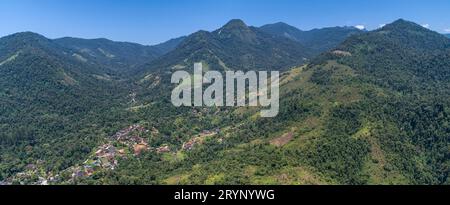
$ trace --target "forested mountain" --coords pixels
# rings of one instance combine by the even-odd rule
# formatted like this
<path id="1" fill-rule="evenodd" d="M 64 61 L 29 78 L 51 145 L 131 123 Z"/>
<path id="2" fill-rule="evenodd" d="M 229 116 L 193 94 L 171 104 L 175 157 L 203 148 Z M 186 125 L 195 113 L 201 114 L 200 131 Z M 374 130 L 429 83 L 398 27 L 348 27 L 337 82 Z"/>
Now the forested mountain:
<path id="1" fill-rule="evenodd" d="M 310 49 L 288 39 L 273 37 L 261 31 L 257 28 L 247 26 L 242 20 L 232 20 L 221 28 L 212 32 L 200 31 L 190 35 L 174 50 L 170 52 L 156 61 L 150 63 L 142 69 L 145 71 L 152 71 L 160 69 L 171 70 L 183 69 L 194 64 L 192 63 L 201 61 L 208 65 L 211 70 L 247 70 L 256 68 L 270 70 L 285 70 L 293 66 L 300 64 L 311 56 Z"/>
<path id="2" fill-rule="evenodd" d="M 316 140 L 312 165 L 325 173 L 341 179 L 345 182 L 376 183 L 448 184 L 449 144 L 449 98 L 450 62 L 449 57 L 450 41 L 438 34 L 414 23 L 403 20 L 399 20 L 380 29 L 349 38 L 335 50 L 321 56 L 305 69 L 305 74 L 310 74 L 309 82 L 324 92 L 334 93 L 334 97 L 328 100 L 332 105 L 321 139 Z M 353 164 L 349 165 L 350 160 Z"/>
<path id="3" fill-rule="evenodd" d="M 314 59 L 311 64 L 294 69 L 284 74 L 282 80 L 280 113 L 276 118 L 266 119 L 257 117 L 258 110 L 243 108 L 224 113 L 216 112 L 211 124 L 222 130 L 211 137 L 206 137 L 196 148 L 187 150 L 180 148 L 175 151 L 163 154 L 161 160 L 152 158 L 152 162 L 142 164 L 132 160 L 124 163 L 113 176 L 108 178 L 109 183 L 119 183 L 115 178 L 128 181 L 137 176 L 142 179 L 149 175 L 153 178 L 145 183 L 192 184 L 449 184 L 449 162 L 450 119 L 449 84 L 449 39 L 409 21 L 399 20 L 380 29 L 351 37 L 336 48 Z M 84 183 L 96 183 L 92 179 Z"/>
<path id="4" fill-rule="evenodd" d="M 67 37 L 65 38 L 56 39 L 53 41 L 61 46 L 75 51 L 74 55 L 79 56 L 79 58 L 86 62 L 99 65 L 114 72 L 119 72 L 124 73 L 131 72 L 143 64 L 151 61 L 171 51 L 183 41 L 184 37 L 177 38 L 154 46 L 146 46 L 134 43 L 120 42 L 116 42 L 106 39 L 84 39 Z"/>
<path id="5" fill-rule="evenodd" d="M 278 22 L 278 23 L 264 25 L 260 27 L 261 30 L 272 35 L 278 36 L 282 36 L 290 39 L 296 41 L 300 41 L 300 36 L 305 32 L 295 27 L 282 22 Z"/>
<path id="6" fill-rule="evenodd" d="M 260 27 L 261 30 L 268 33 L 272 35 L 284 37 L 300 42 L 303 45 L 314 50 L 317 54 L 328 50 L 333 48 L 343 42 L 347 38 L 352 35 L 361 33 L 365 32 L 353 27 L 334 27 L 318 29 L 314 29 L 309 31 L 303 31 L 299 29 L 284 23 L 280 22 L 281 23 L 270 24 Z"/>
<path id="7" fill-rule="evenodd" d="M 33 33 L 21 33 L 0 39 L 0 183 L 105 184 L 449 184 L 450 96 L 450 39 L 411 22 L 399 20 L 373 31 L 363 32 L 348 28 L 318 30 L 315 37 L 332 40 L 320 45 L 292 40 L 298 30 L 283 23 L 261 28 L 249 27 L 239 20 L 233 20 L 214 32 L 201 31 L 159 47 L 164 55 L 149 61 L 138 59 L 140 66 L 125 51 L 130 46 L 143 56 L 149 54 L 132 44 L 118 44 L 100 40 L 65 39 L 69 44 L 53 41 Z M 280 114 L 274 118 L 259 118 L 259 108 L 175 108 L 170 101 L 170 73 L 180 69 L 190 71 L 194 62 L 202 62 L 208 70 L 281 70 Z M 132 66 L 131 76 L 118 71 L 121 61 L 109 61 L 100 48 Z M 88 49 L 101 58 L 87 57 L 82 49 Z M 289 35 L 267 31 L 275 27 L 273 32 L 284 31 Z M 328 50 L 316 57 L 317 50 Z"/>
<path id="8" fill-rule="evenodd" d="M 341 184 L 449 184 L 449 152 L 448 148 L 450 137 L 449 120 L 450 112 L 449 91 L 450 79 L 449 52 L 450 41 L 443 36 L 410 22 L 399 20 L 381 29 L 351 37 L 337 48 L 315 59 L 310 65 L 292 70 L 283 79 L 280 116 L 271 120 L 249 118 L 234 136 L 238 139 L 243 139 L 233 151 L 232 157 L 227 150 L 220 154 L 222 160 L 212 160 L 193 169 L 209 170 L 208 176 L 224 176 L 222 183 L 226 183 L 229 175 L 246 183 Z M 219 169 L 230 170 L 233 163 L 246 165 L 235 172 L 226 174 Z M 183 181 L 187 183 L 200 179 L 192 176 Z M 210 168 L 218 165 L 220 169 Z"/>
<path id="9" fill-rule="evenodd" d="M 8 36 L 0 39 L 0 143 L 1 150 L 0 157 L 0 178 L 4 178 L 22 169 L 28 164 L 34 164 L 39 159 L 46 162 L 49 170 L 59 170 L 71 165 L 82 157 L 96 143 L 97 135 L 103 132 L 105 120 L 110 116 L 103 115 L 123 102 L 118 96 L 128 94 L 128 90 L 113 77 L 108 75 L 101 69 L 94 65 L 87 64 L 74 55 L 72 50 L 66 49 L 38 34 L 27 32 Z M 81 134 L 88 127 L 95 127 L 100 126 L 98 130 L 92 129 L 86 133 Z"/>
<path id="10" fill-rule="evenodd" d="M 445 37 L 446 35 L 449 39 L 450 38 L 450 34 L 446 34 Z"/>
<path id="11" fill-rule="evenodd" d="M 152 46 L 155 49 L 162 55 L 163 55 L 173 50 L 182 42 L 186 39 L 186 36 L 182 36 L 182 37 L 175 38 L 170 40 L 163 43 Z"/>

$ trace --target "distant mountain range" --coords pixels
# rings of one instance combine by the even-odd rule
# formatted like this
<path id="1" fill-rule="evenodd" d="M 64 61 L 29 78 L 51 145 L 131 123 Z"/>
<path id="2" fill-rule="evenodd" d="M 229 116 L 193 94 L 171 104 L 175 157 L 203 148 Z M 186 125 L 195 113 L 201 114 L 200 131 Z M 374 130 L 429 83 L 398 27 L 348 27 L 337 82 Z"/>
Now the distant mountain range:
<path id="1" fill-rule="evenodd" d="M 93 39 L 91 40 L 67 37 L 53 40 L 63 47 L 76 51 L 75 55 L 78 55 L 88 61 L 91 61 L 100 65 L 105 66 L 114 71 L 128 72 L 134 69 L 138 66 L 155 59 L 167 53 L 175 48 L 180 43 L 184 40 L 184 37 L 173 39 L 155 46 L 144 46 L 139 44 L 123 42 L 116 42 L 105 39 Z"/>
<path id="2" fill-rule="evenodd" d="M 260 28 L 248 26 L 241 20 L 232 20 L 221 28 L 211 32 L 204 31 L 200 31 L 190 35 L 174 50 L 170 52 L 158 59 L 149 63 L 141 68 L 143 72 L 148 74 L 152 73 L 156 70 L 167 72 L 169 67 L 171 71 L 183 69 L 188 70 L 192 70 L 194 62 L 203 62 L 205 67 L 212 70 L 248 70 L 252 69 L 275 70 L 285 70 L 303 63 L 324 51 L 336 46 L 343 41 L 350 35 L 363 32 L 355 28 L 345 27 L 339 27 L 320 29 L 304 32 L 291 26 L 282 23 L 264 26 Z M 153 77 L 159 78 L 162 76 L 153 75 Z M 155 79 L 147 78 L 150 82 Z M 289 35 L 280 35 L 283 34 L 289 33 Z"/>
<path id="3" fill-rule="evenodd" d="M 222 28 L 213 32 L 200 31 L 187 37 L 181 37 L 153 46 L 146 46 L 134 43 L 122 42 L 116 42 L 106 39 L 85 39 L 68 37 L 51 40 L 47 39 L 62 48 L 70 50 L 72 56 L 79 61 L 111 71 L 124 73 L 135 70 L 144 64 L 152 61 L 170 52 L 183 42 L 186 41 L 184 45 L 190 46 L 198 41 L 212 43 L 201 38 L 208 38 L 213 37 L 217 42 L 214 46 L 221 46 L 213 49 L 226 49 L 231 50 L 235 45 L 228 43 L 240 43 L 258 45 L 260 50 L 269 54 L 276 55 L 281 53 L 271 53 L 265 48 L 269 47 L 278 50 L 277 46 L 286 46 L 282 49 L 294 49 L 283 53 L 287 54 L 294 53 L 301 56 L 291 56 L 291 62 L 282 63 L 288 66 L 295 65 L 313 56 L 337 45 L 350 35 L 364 32 L 352 27 L 336 27 L 332 28 L 316 29 L 309 31 L 302 31 L 296 28 L 283 23 L 271 24 L 263 26 L 259 28 L 253 27 L 248 27 L 245 23 L 240 20 L 232 20 Z M 248 53 L 247 59 L 243 59 L 244 55 L 238 60 L 241 64 L 237 63 L 237 65 L 241 66 L 243 61 L 272 61 L 275 59 L 268 58 L 261 52 L 252 56 Z M 232 53 L 231 51 L 220 51 L 217 55 Z M 244 62 L 252 66 L 258 66 L 256 62 Z M 299 42 L 301 44 L 290 43 L 284 38 Z M 176 50 L 179 52 L 190 52 L 185 48 Z M 271 63 L 283 68 L 277 60 Z M 245 48 L 238 48 L 235 50 L 244 52 Z M 274 40 L 279 42 L 270 42 L 267 40 Z M 223 55 L 223 59 L 231 57 Z M 217 45 L 218 41 L 224 45 Z M 279 59 L 285 59 L 282 55 Z M 274 36 L 270 38 L 267 34 Z M 293 45 L 282 45 L 283 43 Z M 165 58 L 176 58 L 175 56 Z M 233 60 L 237 60 L 235 56 Z"/>
<path id="4" fill-rule="evenodd" d="M 154 46 L 150 46 L 99 39 L 84 39 L 74 38 L 48 39 L 38 34 L 28 32 L 14 34 L 0 39 L 0 184 L 195 184 L 449 184 L 450 84 L 450 39 L 414 23 L 400 19 L 375 31 L 363 31 L 350 27 L 336 27 L 303 31 L 283 23 L 269 24 L 259 28 L 246 25 L 242 20 L 232 20 L 216 31 L 201 31 Z M 202 62 L 206 69 L 222 71 L 233 70 L 278 70 L 282 72 L 281 81 L 280 115 L 274 118 L 259 118 L 258 108 L 175 108 L 170 101 L 171 88 L 170 75 L 177 70 L 191 71 L 194 62 Z M 114 136 L 131 137 L 124 142 Z M 109 155 L 105 159 L 102 154 L 106 149 Z"/>
<path id="5" fill-rule="evenodd" d="M 311 49 L 304 46 L 287 38 L 273 37 L 263 32 L 257 28 L 247 26 L 242 20 L 232 20 L 219 29 L 212 32 L 200 31 L 189 35 L 176 49 L 153 62 L 150 62 L 148 68 L 143 68 L 151 71 L 157 69 L 170 69 L 174 70 L 188 68 L 195 62 L 203 61 L 210 69 L 217 70 L 247 70 L 255 68 L 273 70 L 282 70 L 300 64 L 312 56 Z"/>
<path id="6" fill-rule="evenodd" d="M 299 42 L 307 47 L 312 48 L 316 53 L 320 53 L 328 50 L 336 46 L 341 43 L 350 36 L 354 34 L 359 34 L 365 32 L 354 27 L 333 27 L 329 28 L 315 29 L 308 31 L 303 31 L 284 23 L 276 23 L 262 26 L 260 29 L 270 34 L 277 36 L 285 37 L 293 40 Z"/>

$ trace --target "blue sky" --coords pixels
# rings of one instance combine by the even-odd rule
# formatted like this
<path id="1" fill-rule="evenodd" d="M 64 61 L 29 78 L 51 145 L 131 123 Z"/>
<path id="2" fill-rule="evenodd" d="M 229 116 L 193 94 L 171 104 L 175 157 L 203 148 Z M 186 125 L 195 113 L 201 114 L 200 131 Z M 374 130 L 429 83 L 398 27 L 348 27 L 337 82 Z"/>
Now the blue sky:
<path id="1" fill-rule="evenodd" d="M 333 26 L 350 26 L 363 25 L 369 29 L 374 29 L 383 24 L 402 18 L 427 26 L 431 29 L 443 33 L 450 33 L 450 0 L 307 0 L 162 0 L 52 0 L 0 0 L 0 37 L 22 31 L 31 31 L 39 33 L 51 38 L 67 36 L 90 38 L 104 37 L 114 40 L 136 42 L 144 44 L 154 44 L 173 38 L 192 33 L 198 30 L 214 30 L 234 18 L 243 19 L 247 24 L 255 26 L 282 21 L 304 30 Z"/>

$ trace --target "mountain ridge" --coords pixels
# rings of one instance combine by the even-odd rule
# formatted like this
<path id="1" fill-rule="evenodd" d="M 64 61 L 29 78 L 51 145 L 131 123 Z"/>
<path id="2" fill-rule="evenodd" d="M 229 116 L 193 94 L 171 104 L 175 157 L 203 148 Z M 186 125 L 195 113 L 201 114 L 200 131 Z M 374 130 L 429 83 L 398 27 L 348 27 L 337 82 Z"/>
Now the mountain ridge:
<path id="1" fill-rule="evenodd" d="M 348 37 L 355 34 L 359 34 L 365 32 L 353 27 L 330 27 L 317 29 L 313 29 L 308 31 L 303 31 L 295 27 L 282 22 L 272 24 L 268 24 L 260 27 L 260 29 L 272 35 L 289 38 L 290 39 L 299 42 L 305 46 L 316 49 L 315 53 L 319 54 L 326 51 L 331 49 L 338 45 L 342 42 Z"/>
<path id="2" fill-rule="evenodd" d="M 212 32 L 204 31 L 199 31 L 192 34 L 185 38 L 183 42 L 175 49 L 154 62 L 150 62 L 144 70 L 171 69 L 175 67 L 185 68 L 193 65 L 194 62 L 204 60 L 209 61 L 209 66 L 213 69 L 219 70 L 234 69 L 238 69 L 247 70 L 251 67 L 258 67 L 258 69 L 281 70 L 300 64 L 310 57 L 309 50 L 301 45 L 288 39 L 275 37 L 271 37 L 257 28 L 248 26 L 241 20 L 232 20 L 222 27 Z M 280 62 L 282 58 L 286 62 Z"/>
<path id="3" fill-rule="evenodd" d="M 67 37 L 56 39 L 54 41 L 64 47 L 72 49 L 80 53 L 83 57 L 102 65 L 106 65 L 113 71 L 124 73 L 131 73 L 138 67 L 143 64 L 154 60 L 174 49 L 184 40 L 184 37 L 176 38 L 160 44 L 152 46 L 145 46 L 137 43 L 121 42 L 117 42 L 102 38 L 98 39 L 85 39 Z"/>
<path id="4" fill-rule="evenodd" d="M 335 41 L 320 55 L 311 54 L 309 48 L 284 36 L 272 35 L 238 20 L 233 20 L 215 31 L 199 31 L 170 45 L 171 51 L 136 68 L 137 74 L 124 77 L 107 75 L 111 70 L 96 67 L 103 63 L 88 64 L 93 60 L 78 54 L 80 50 L 57 44 L 51 40 L 27 33 L 0 39 L 0 160 L 0 184 L 5 180 L 12 183 L 36 183 L 44 178 L 55 184 L 75 183 L 80 184 L 449 184 L 448 157 L 450 109 L 450 40 L 415 23 L 400 19 L 377 30 L 351 35 L 341 42 Z M 170 73 L 179 70 L 191 71 L 194 62 L 203 62 L 205 70 L 281 70 L 280 113 L 276 118 L 262 118 L 257 114 L 260 108 L 209 108 L 173 107 L 170 101 Z M 104 148 L 125 157 L 112 162 L 116 167 L 112 170 L 97 166 L 111 163 L 103 157 Z M 124 136 L 123 132 L 139 146 L 124 147 L 110 136 Z"/>

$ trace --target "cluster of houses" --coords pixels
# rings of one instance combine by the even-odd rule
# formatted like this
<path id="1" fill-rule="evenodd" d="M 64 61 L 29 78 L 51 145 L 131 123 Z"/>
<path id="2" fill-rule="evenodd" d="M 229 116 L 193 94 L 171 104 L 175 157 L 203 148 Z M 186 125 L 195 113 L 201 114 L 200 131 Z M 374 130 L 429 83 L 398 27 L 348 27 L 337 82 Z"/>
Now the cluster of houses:
<path id="1" fill-rule="evenodd" d="M 159 153 L 168 153 L 172 151 L 171 147 L 168 145 L 163 145 L 155 149 L 150 148 L 147 139 L 140 137 L 144 134 L 150 132 L 141 125 L 132 125 L 119 131 L 109 138 L 107 143 L 97 147 L 95 153 L 90 157 L 80 166 L 74 166 L 67 169 L 71 175 L 72 180 L 79 178 L 91 176 L 98 171 L 103 170 L 113 170 L 117 168 L 118 164 L 118 159 L 126 157 L 128 152 L 132 151 L 135 156 L 138 156 L 144 152 L 151 150 L 153 150 Z M 15 179 L 22 179 L 20 181 L 28 184 L 45 185 L 56 183 L 59 178 L 59 175 L 55 176 L 48 174 L 44 177 L 38 174 L 38 165 L 32 164 L 26 165 L 26 171 L 16 174 Z M 189 151 L 195 146 L 203 143 L 204 139 L 207 137 L 217 135 L 221 130 L 217 129 L 213 131 L 209 130 L 204 130 L 197 136 L 184 143 L 182 146 L 182 150 Z M 14 182 L 10 180 L 0 181 L 0 185 L 12 184 Z M 31 182 L 27 180 L 33 176 L 38 176 L 36 181 Z M 151 132 L 158 132 L 154 128 Z"/>
<path id="2" fill-rule="evenodd" d="M 119 131 L 109 138 L 109 142 L 98 147 L 94 155 L 85 161 L 81 167 L 74 167 L 72 171 L 72 178 L 77 178 L 81 177 L 92 176 L 96 171 L 103 170 L 114 170 L 118 165 L 118 159 L 126 156 L 128 150 L 132 149 L 136 156 L 141 154 L 142 152 L 150 150 L 147 140 L 138 135 L 141 134 L 151 132 L 142 126 L 136 124 Z M 121 148 L 114 146 L 114 144 L 119 144 Z"/>
<path id="3" fill-rule="evenodd" d="M 125 153 L 124 149 L 121 151 L 116 149 L 111 143 L 109 143 L 99 147 L 94 156 L 84 162 L 82 166 L 74 167 L 72 171 L 72 178 L 78 178 L 87 176 L 91 176 L 97 171 L 103 169 L 108 169 L 113 170 L 118 166 L 118 162 L 116 157 L 121 155 L 122 152 L 122 157 Z"/>
<path id="4" fill-rule="evenodd" d="M 133 148 L 134 154 L 137 156 L 141 154 L 142 152 L 151 150 L 150 149 L 147 140 L 141 137 L 134 132 L 141 133 L 147 133 L 151 131 L 146 129 L 142 126 L 137 124 L 135 125 L 131 125 L 131 126 L 116 133 L 113 137 L 113 139 L 114 139 L 122 144 L 127 146 Z"/>
<path id="5" fill-rule="evenodd" d="M 51 183 L 55 183 L 59 181 L 59 175 L 53 175 L 52 173 L 43 171 L 43 169 L 41 169 L 41 164 L 38 159 L 38 163 L 34 164 L 29 164 L 25 166 L 25 170 L 22 172 L 17 173 L 12 177 L 9 178 L 2 181 L 0 181 L 0 185 L 11 185 L 17 183 L 23 185 L 27 184 L 28 185 L 47 185 Z"/>
<path id="6" fill-rule="evenodd" d="M 117 162 L 116 156 L 122 156 L 125 154 L 125 150 L 123 149 L 120 150 L 111 144 L 106 144 L 101 146 L 100 146 L 98 150 L 95 153 L 95 160 L 93 164 L 95 166 L 100 166 L 105 169 L 112 169 L 112 170 L 116 167 L 118 163 Z"/>
<path id="7" fill-rule="evenodd" d="M 142 126 L 138 124 L 137 124 L 129 126 L 129 127 L 119 131 L 111 137 L 114 139 L 118 141 L 127 140 L 125 139 L 129 138 L 131 133 L 133 132 L 148 133 L 149 131 Z"/>
<path id="8" fill-rule="evenodd" d="M 151 132 L 153 135 L 160 132 L 154 128 L 151 131 L 146 129 L 140 125 L 136 124 L 119 131 L 107 139 L 107 143 L 97 147 L 96 151 L 80 166 L 73 166 L 61 172 L 62 173 L 68 172 L 72 180 L 79 178 L 88 177 L 101 170 L 113 170 L 117 168 L 119 159 L 127 157 L 129 152 L 133 152 L 134 156 L 138 156 L 147 151 L 155 151 L 158 153 L 169 153 L 174 150 L 168 145 L 163 145 L 157 148 L 151 148 L 148 143 L 147 139 L 143 138 L 144 134 Z M 54 176 L 50 173 L 41 173 L 39 166 L 44 163 L 39 161 L 34 164 L 30 164 L 26 166 L 26 171 L 18 173 L 10 179 L 0 181 L 0 185 L 9 185 L 16 181 L 24 184 L 43 185 L 54 184 L 61 180 L 61 178 L 58 174 Z M 185 151 L 192 150 L 195 146 L 203 143 L 205 138 L 217 135 L 220 131 L 220 129 L 213 130 L 205 130 L 182 145 L 181 149 Z"/>

